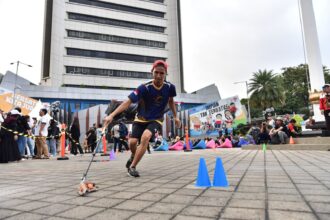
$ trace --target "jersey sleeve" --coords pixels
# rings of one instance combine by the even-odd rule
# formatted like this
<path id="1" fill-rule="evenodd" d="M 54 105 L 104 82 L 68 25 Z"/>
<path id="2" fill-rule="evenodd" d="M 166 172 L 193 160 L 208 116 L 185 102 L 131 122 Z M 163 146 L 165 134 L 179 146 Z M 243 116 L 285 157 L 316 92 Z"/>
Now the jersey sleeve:
<path id="1" fill-rule="evenodd" d="M 145 86 L 143 84 L 141 85 L 132 92 L 128 97 L 132 102 L 132 103 L 136 103 L 137 102 L 141 99 L 143 94 L 145 90 Z"/>
<path id="2" fill-rule="evenodd" d="M 176 94 L 176 89 L 174 85 L 172 83 L 169 90 L 169 97 L 174 97 L 178 94 Z"/>

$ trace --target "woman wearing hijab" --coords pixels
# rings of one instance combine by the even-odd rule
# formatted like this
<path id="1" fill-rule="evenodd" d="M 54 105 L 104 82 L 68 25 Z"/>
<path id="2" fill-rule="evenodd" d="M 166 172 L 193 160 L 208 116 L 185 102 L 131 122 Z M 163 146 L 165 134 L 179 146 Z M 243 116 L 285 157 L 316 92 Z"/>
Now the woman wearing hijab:
<path id="1" fill-rule="evenodd" d="M 18 136 L 11 131 L 7 130 L 8 129 L 15 131 L 17 130 L 17 119 L 20 115 L 20 113 L 16 110 L 12 110 L 7 116 L 2 125 L 4 128 L 1 129 L 0 136 L 0 163 L 6 163 L 14 161 L 18 161 L 21 160 L 21 154 L 20 154 L 17 142 Z"/>

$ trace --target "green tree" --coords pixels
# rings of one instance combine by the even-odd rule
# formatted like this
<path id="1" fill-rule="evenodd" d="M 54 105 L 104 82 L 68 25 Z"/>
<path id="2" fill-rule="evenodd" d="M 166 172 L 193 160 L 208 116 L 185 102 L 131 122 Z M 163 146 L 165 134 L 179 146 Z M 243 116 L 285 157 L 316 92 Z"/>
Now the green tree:
<path id="1" fill-rule="evenodd" d="M 281 107 L 282 113 L 292 113 L 294 112 L 299 113 L 303 113 L 308 114 L 309 96 L 308 87 L 309 89 L 309 78 L 308 67 L 304 64 L 300 64 L 299 66 L 293 67 L 288 67 L 282 68 L 283 73 L 282 74 L 282 80 L 284 91 L 285 102 Z"/>
<path id="2" fill-rule="evenodd" d="M 330 70 L 325 66 L 323 66 L 323 70 L 325 79 L 325 83 L 330 83 Z"/>
<path id="3" fill-rule="evenodd" d="M 250 101 L 251 109 L 254 108 L 262 109 L 263 110 L 269 107 L 275 107 L 281 105 L 283 102 L 283 90 L 280 81 L 279 77 L 272 71 L 262 70 L 258 70 L 257 72 L 253 73 L 253 77 L 250 79 L 248 91 L 251 95 L 250 96 Z"/>

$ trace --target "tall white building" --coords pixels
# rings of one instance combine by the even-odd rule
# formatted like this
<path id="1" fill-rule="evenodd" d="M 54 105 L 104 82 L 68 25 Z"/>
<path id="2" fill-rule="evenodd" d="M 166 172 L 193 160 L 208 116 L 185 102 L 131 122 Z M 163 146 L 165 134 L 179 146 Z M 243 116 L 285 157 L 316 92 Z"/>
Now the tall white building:
<path id="1" fill-rule="evenodd" d="M 180 21 L 180 0 L 52 0 L 47 0 L 45 8 L 45 21 L 43 49 L 41 85 L 56 87 L 74 87 L 120 89 L 130 89 L 135 88 L 143 82 L 151 79 L 151 65 L 156 58 L 166 60 L 169 64 L 168 75 L 167 79 L 176 85 L 178 93 L 184 92 L 183 79 L 182 55 Z"/>

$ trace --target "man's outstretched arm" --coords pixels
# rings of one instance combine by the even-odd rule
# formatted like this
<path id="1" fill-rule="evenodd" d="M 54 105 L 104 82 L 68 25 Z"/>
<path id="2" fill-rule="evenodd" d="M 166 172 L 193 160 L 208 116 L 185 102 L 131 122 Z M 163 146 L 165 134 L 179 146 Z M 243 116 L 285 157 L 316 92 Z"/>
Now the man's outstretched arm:
<path id="1" fill-rule="evenodd" d="M 105 117 L 105 122 L 104 127 L 106 127 L 112 122 L 114 117 L 119 114 L 126 110 L 130 105 L 133 102 L 129 99 L 128 99 L 122 103 L 111 113 L 110 114 L 109 116 Z"/>

